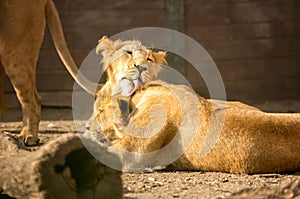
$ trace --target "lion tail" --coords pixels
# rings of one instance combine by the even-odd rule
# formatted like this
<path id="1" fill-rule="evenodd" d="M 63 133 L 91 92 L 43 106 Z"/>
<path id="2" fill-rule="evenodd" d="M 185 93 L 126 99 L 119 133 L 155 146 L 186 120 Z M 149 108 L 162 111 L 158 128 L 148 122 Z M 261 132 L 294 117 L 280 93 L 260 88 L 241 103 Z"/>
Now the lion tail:
<path id="1" fill-rule="evenodd" d="M 91 94 L 95 94 L 96 89 L 99 88 L 99 85 L 87 79 L 79 70 L 73 59 L 69 50 L 67 46 L 62 27 L 58 12 L 55 5 L 52 0 L 47 0 L 46 3 L 45 13 L 46 17 L 46 21 L 48 26 L 50 30 L 51 35 L 54 42 L 55 47 L 62 61 L 69 72 L 76 82 L 89 93 Z"/>

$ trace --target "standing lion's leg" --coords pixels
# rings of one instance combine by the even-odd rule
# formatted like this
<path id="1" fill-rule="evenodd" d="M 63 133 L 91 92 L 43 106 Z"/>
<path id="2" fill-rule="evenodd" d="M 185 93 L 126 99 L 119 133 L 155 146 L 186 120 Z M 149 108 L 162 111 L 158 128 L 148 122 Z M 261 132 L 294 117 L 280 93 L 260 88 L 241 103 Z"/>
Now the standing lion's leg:
<path id="1" fill-rule="evenodd" d="M 20 136 L 26 145 L 35 145 L 38 140 L 38 127 L 40 119 L 41 105 L 41 99 L 37 92 L 36 85 L 35 86 L 36 80 L 36 74 L 35 70 L 36 66 L 35 58 L 32 59 L 32 53 L 26 61 L 27 56 L 23 57 L 15 56 L 8 65 L 4 65 L 5 67 L 5 71 L 9 78 L 16 92 L 17 96 L 22 108 L 23 118 L 23 127 Z"/>
<path id="2" fill-rule="evenodd" d="M 4 110 L 5 112 L 6 106 L 6 102 L 4 96 L 4 78 L 5 76 L 3 67 L 0 61 L 0 117 L 2 117 Z"/>
<path id="3" fill-rule="evenodd" d="M 20 38 L 18 39 L 19 43 L 8 51 L 7 51 L 2 55 L 1 59 L 5 72 L 8 76 L 16 92 L 17 96 L 22 108 L 23 118 L 23 126 L 20 134 L 20 138 L 28 145 L 35 145 L 38 140 L 38 128 L 40 120 L 41 104 L 41 98 L 37 92 L 36 83 L 36 66 L 38 58 L 39 52 L 42 42 L 44 34 L 45 24 L 44 13 L 43 9 L 38 9 L 33 13 L 28 13 L 33 17 L 26 26 L 25 30 Z M 41 20 L 33 20 L 35 16 L 41 17 Z"/>

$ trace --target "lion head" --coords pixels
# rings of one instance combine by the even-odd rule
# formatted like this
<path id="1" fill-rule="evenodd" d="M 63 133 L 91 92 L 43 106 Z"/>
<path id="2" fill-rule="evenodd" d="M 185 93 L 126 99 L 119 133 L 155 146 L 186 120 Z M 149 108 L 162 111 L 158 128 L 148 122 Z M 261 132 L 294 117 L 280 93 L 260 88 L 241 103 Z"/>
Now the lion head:
<path id="1" fill-rule="evenodd" d="M 99 105 L 94 107 L 94 113 L 90 119 L 88 121 L 86 125 L 88 129 L 92 134 L 94 136 L 98 139 L 97 140 L 104 143 L 108 141 L 112 141 L 120 137 L 116 132 L 117 132 L 114 125 L 113 124 L 114 118 L 120 118 L 121 114 L 115 111 L 117 107 L 116 108 L 117 104 L 116 105 L 117 100 L 114 98 L 107 98 L 97 104 Z M 101 132 L 105 132 L 105 134 L 103 133 Z"/>
<path id="2" fill-rule="evenodd" d="M 113 41 L 104 36 L 99 41 L 96 51 L 98 54 L 101 53 L 103 57 L 102 60 L 103 67 L 107 74 L 107 81 L 105 84 L 104 89 L 102 89 L 102 95 L 104 91 L 107 96 L 111 96 L 112 92 L 116 87 L 123 79 L 132 80 L 133 86 L 136 90 L 139 86 L 156 79 L 158 74 L 161 70 L 161 64 L 167 64 L 165 57 L 166 57 L 166 52 L 161 51 L 155 52 L 148 48 L 142 45 L 141 42 L 133 40 L 123 41 L 119 40 Z"/>
<path id="3" fill-rule="evenodd" d="M 100 39 L 96 49 L 96 53 L 101 54 L 103 58 L 102 59 L 103 68 L 107 75 L 107 80 L 101 89 L 97 92 L 97 96 L 94 105 L 94 111 L 92 117 L 89 119 L 88 126 L 95 131 L 101 127 L 101 131 L 105 131 L 107 137 L 111 140 L 117 137 L 121 137 L 115 132 L 118 132 L 112 122 L 113 118 L 122 118 L 123 113 L 114 110 L 119 110 L 118 100 L 115 97 L 111 98 L 118 85 L 126 80 L 128 82 L 132 81 L 134 89 L 136 89 L 141 85 L 145 84 L 157 78 L 158 74 L 161 70 L 161 64 L 167 64 L 166 57 L 166 52 L 161 51 L 155 52 L 151 49 L 147 48 L 138 41 L 132 40 L 122 41 L 120 40 L 112 41 L 105 36 Z M 121 123 L 124 121 L 118 121 Z"/>

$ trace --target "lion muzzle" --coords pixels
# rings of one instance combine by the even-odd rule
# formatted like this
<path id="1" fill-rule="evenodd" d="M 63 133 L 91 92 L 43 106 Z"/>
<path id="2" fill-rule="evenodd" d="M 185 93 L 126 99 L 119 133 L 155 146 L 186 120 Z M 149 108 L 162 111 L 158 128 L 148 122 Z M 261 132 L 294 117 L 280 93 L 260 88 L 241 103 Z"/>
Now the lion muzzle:
<path id="1" fill-rule="evenodd" d="M 140 65 L 138 65 L 134 64 L 134 65 L 138 71 L 138 75 L 134 78 L 136 79 L 130 79 L 130 77 L 124 76 L 113 91 L 112 96 L 115 97 L 121 97 L 121 96 L 125 97 L 129 97 L 134 94 L 134 93 L 138 88 L 144 84 L 143 80 L 142 79 L 142 73 L 147 70 L 147 68 Z"/>

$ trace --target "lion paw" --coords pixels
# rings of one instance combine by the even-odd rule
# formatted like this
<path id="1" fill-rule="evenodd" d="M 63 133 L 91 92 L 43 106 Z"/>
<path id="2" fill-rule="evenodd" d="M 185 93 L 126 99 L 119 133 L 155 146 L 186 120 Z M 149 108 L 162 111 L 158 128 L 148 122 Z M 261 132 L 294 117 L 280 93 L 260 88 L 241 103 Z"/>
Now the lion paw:
<path id="1" fill-rule="evenodd" d="M 16 136 L 18 137 L 17 138 L 22 145 L 29 146 L 35 146 L 39 144 L 39 139 L 36 137 L 31 135 L 27 136 L 25 136 L 21 134 Z"/>

